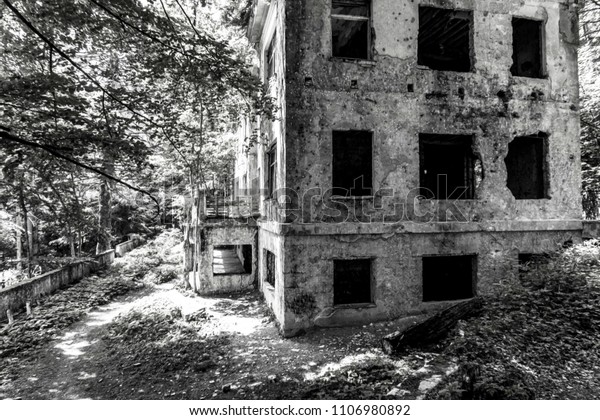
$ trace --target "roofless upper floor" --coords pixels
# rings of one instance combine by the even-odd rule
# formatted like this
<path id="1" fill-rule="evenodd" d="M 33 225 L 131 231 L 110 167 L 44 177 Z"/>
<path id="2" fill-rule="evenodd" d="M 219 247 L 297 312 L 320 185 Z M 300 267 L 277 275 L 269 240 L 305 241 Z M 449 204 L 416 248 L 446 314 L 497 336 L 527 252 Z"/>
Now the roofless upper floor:
<path id="1" fill-rule="evenodd" d="M 274 36 L 281 38 L 280 57 L 285 64 L 288 82 L 326 90 L 334 90 L 359 88 L 370 91 L 405 92 L 424 82 L 432 82 L 432 72 L 447 72 L 450 79 L 475 79 L 498 85 L 533 83 L 549 88 L 554 99 L 575 102 L 578 94 L 576 48 L 578 41 L 576 0 L 545 1 L 427 0 L 271 0 L 257 0 L 248 30 L 249 39 L 257 45 L 264 71 L 269 64 L 268 51 Z M 270 19 L 282 22 L 266 30 Z"/>
<path id="2" fill-rule="evenodd" d="M 293 191 L 297 197 L 285 201 L 285 208 L 301 208 L 306 191 L 322 190 L 324 202 L 331 196 L 359 197 L 355 207 L 364 208 L 367 198 L 392 189 L 395 197 L 410 198 L 415 191 L 428 190 L 433 201 L 452 200 L 452 190 L 464 190 L 455 204 L 468 220 L 537 220 L 580 219 L 579 134 L 577 54 L 578 34 L 576 1 L 397 0 L 274 0 L 270 3 L 257 0 L 248 33 L 259 54 L 263 81 L 282 107 L 277 121 L 262 125 L 268 141 L 257 154 L 257 185 L 265 191 L 264 201 L 277 200 L 276 190 Z M 372 212 L 382 219 L 397 206 L 394 199 L 379 204 L 375 199 Z M 317 206 L 314 210 L 324 221 L 327 215 Z M 432 202 L 418 202 L 418 206 L 428 206 Z"/>

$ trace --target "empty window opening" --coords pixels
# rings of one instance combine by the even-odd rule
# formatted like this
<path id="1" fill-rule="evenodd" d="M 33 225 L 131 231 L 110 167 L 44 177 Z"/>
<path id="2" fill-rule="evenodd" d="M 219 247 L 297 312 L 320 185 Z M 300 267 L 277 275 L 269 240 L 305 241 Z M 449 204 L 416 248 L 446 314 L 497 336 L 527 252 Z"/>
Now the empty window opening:
<path id="1" fill-rule="evenodd" d="M 224 246 L 215 246 L 213 250 L 213 275 L 219 275 L 242 274 L 252 274 L 252 245 L 226 245 Z"/>
<path id="2" fill-rule="evenodd" d="M 423 257 L 423 302 L 436 301 L 448 301 L 466 299 L 474 297 L 476 292 L 476 256 L 445 256 Z"/>
<path id="3" fill-rule="evenodd" d="M 370 0 L 332 0 L 331 20 L 332 34 L 332 55 L 336 57 L 356 59 L 370 59 L 370 35 L 371 31 L 370 16 Z"/>
<path id="4" fill-rule="evenodd" d="M 545 150 L 547 137 L 545 134 L 541 133 L 535 136 L 517 137 L 509 144 L 509 149 L 505 161 L 507 172 L 507 186 L 512 193 L 515 199 L 542 199 L 547 197 L 546 154 Z"/>
<path id="5" fill-rule="evenodd" d="M 266 157 L 267 163 L 267 188 L 268 198 L 274 198 L 275 188 L 276 190 L 277 165 L 277 148 L 275 143 L 269 150 Z"/>
<path id="6" fill-rule="evenodd" d="M 544 77 L 543 60 L 543 22 L 534 20 L 519 18 L 513 18 L 512 22 L 513 34 L 513 64 L 511 68 L 511 73 L 515 76 L 535 78 L 540 78 Z"/>
<path id="7" fill-rule="evenodd" d="M 332 165 L 332 178 L 333 194 L 337 196 L 368 196 L 372 194 L 372 133 L 367 131 L 334 131 L 332 134 L 333 145 L 332 143 L 333 160 Z"/>
<path id="8" fill-rule="evenodd" d="M 265 84 L 268 92 L 271 85 L 272 81 L 276 74 L 275 61 L 275 53 L 276 37 L 276 33 L 274 33 L 267 49 L 265 59 L 266 63 L 265 70 Z"/>
<path id="9" fill-rule="evenodd" d="M 334 305 L 357 304 L 367 304 L 372 303 L 371 270 L 371 259 L 357 259 L 355 260 L 334 260 Z"/>
<path id="10" fill-rule="evenodd" d="M 472 136 L 463 135 L 420 134 L 420 179 L 421 195 L 430 198 L 442 200 L 449 199 L 474 199 L 475 191 L 483 176 L 483 169 L 481 163 L 472 151 Z"/>
<path id="11" fill-rule="evenodd" d="M 471 40 L 471 32 L 473 17 L 472 11 L 453 10 L 430 7 L 419 7 L 418 61 L 418 65 L 423 65 L 435 70 L 463 72 L 470 72 L 472 67 L 471 58 L 472 53 Z"/>
<path id="12" fill-rule="evenodd" d="M 548 264 L 551 258 L 548 254 L 523 253 L 519 253 L 518 258 L 519 272 L 523 273 L 544 265 Z"/>
<path id="13" fill-rule="evenodd" d="M 265 270 L 264 277 L 264 281 L 275 288 L 275 254 L 267 250 L 264 250 L 264 264 Z"/>

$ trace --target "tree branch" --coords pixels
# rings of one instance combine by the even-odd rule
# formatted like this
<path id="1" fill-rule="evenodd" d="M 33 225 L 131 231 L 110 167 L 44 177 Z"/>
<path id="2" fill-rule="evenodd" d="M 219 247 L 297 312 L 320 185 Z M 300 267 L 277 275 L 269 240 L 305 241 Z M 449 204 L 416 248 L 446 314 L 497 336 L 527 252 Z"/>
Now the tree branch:
<path id="1" fill-rule="evenodd" d="M 98 174 L 106 178 L 121 184 L 130 189 L 148 196 L 157 204 L 157 215 L 160 215 L 161 210 L 159 201 L 150 193 L 142 189 L 138 188 L 101 170 L 88 165 L 70 157 L 64 155 L 56 151 L 51 147 L 26 140 L 16 136 L 12 135 L 7 132 L 0 131 L 0 138 L 2 138 L 17 143 L 33 148 L 43 150 L 52 155 L 58 158 L 69 162 L 75 165 Z"/>
<path id="2" fill-rule="evenodd" d="M 109 97 L 143 120 L 155 127 L 161 129 L 165 137 L 188 165 L 189 163 L 183 154 L 175 144 L 167 133 L 164 127 L 146 116 L 136 111 L 130 106 L 108 91 L 85 70 L 81 66 L 76 63 L 65 53 L 44 35 L 30 22 L 11 4 L 9 0 L 2 0 L 6 5 L 21 22 L 29 29 L 53 49 L 62 57 L 78 70 L 96 86 Z"/>

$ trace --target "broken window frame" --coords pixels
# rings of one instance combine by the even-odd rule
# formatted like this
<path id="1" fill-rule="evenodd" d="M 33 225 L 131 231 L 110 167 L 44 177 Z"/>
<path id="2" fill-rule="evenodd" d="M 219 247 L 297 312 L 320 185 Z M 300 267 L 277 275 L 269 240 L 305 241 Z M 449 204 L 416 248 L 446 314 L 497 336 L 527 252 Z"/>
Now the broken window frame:
<path id="1" fill-rule="evenodd" d="M 266 161 L 267 169 L 266 173 L 267 177 L 267 199 L 274 199 L 275 192 L 276 188 L 277 176 L 277 144 L 275 141 L 269 148 L 266 154 Z"/>
<path id="2" fill-rule="evenodd" d="M 454 255 L 438 255 L 423 255 L 421 259 L 422 263 L 422 271 L 421 275 L 422 287 L 422 302 L 426 303 L 431 302 L 447 302 L 470 299 L 477 296 L 478 263 L 478 254 Z M 433 266 L 439 269 L 440 265 L 444 260 L 461 259 L 470 259 L 470 283 L 468 286 L 470 288 L 470 292 L 468 296 L 458 296 L 447 299 L 434 299 L 431 295 L 427 295 L 426 284 L 427 280 L 426 277 L 429 270 L 425 265 L 429 262 Z M 455 269 L 449 268 L 448 271 L 455 271 Z M 468 285 L 462 285 L 466 290 Z M 433 297 L 437 297 L 434 293 Z"/>
<path id="3" fill-rule="evenodd" d="M 545 133 L 541 132 L 533 135 L 515 136 L 508 146 L 508 151 L 504 161 L 507 174 L 507 187 L 516 200 L 539 200 L 550 199 L 549 191 L 550 189 L 550 182 L 548 158 L 548 146 L 549 136 Z M 521 196 L 517 197 L 514 192 L 509 186 L 509 168 L 507 161 L 510 155 L 510 145 L 517 141 L 531 141 L 534 140 L 541 142 L 541 166 L 539 170 L 541 174 L 541 180 L 538 180 L 541 189 L 535 197 L 523 197 Z M 518 179 L 522 179 L 522 177 L 517 177 Z"/>
<path id="4" fill-rule="evenodd" d="M 372 0 L 331 0 L 331 27 L 332 57 L 335 58 L 347 60 L 365 60 L 367 61 L 372 60 Z M 334 25 L 334 20 L 367 22 L 367 39 L 366 41 L 367 49 L 365 57 L 350 57 L 339 55 L 335 55 L 335 46 L 333 29 Z M 367 16 L 360 16 L 344 14 L 334 14 L 333 11 L 337 5 L 339 7 L 344 5 L 349 6 L 361 6 L 367 8 Z"/>
<path id="5" fill-rule="evenodd" d="M 373 266 L 374 258 L 348 258 L 344 259 L 333 259 L 333 307 L 358 307 L 373 306 L 375 293 L 374 287 Z M 338 281 L 336 281 L 336 276 L 339 275 L 339 269 L 335 267 L 341 264 L 356 263 L 358 262 L 368 264 L 368 292 L 369 294 L 368 299 L 350 302 L 345 300 L 341 302 L 338 299 L 340 298 L 340 294 L 336 293 Z M 365 285 L 359 285 L 358 288 L 362 287 L 366 289 Z"/>
<path id="6" fill-rule="evenodd" d="M 352 197 L 372 197 L 374 189 L 373 181 L 374 177 L 373 153 L 374 149 L 374 132 L 365 130 L 333 130 L 332 133 L 332 192 L 334 197 L 343 197 L 347 198 Z M 347 166 L 335 159 L 337 155 L 336 148 L 336 141 L 349 138 L 346 136 L 354 136 L 358 137 L 362 135 L 368 138 L 370 152 L 369 161 L 370 162 L 369 175 L 370 179 L 362 178 L 362 185 L 357 189 L 354 184 L 357 179 L 361 179 L 362 175 L 358 178 L 354 178 L 351 188 L 347 188 L 343 181 L 349 179 L 345 174 L 338 174 L 338 165 Z M 346 194 L 340 194 L 340 190 L 346 191 Z"/>
<path id="7" fill-rule="evenodd" d="M 475 59 L 474 42 L 474 19 L 473 10 L 463 9 L 453 9 L 435 6 L 433 5 L 419 5 L 419 28 L 417 38 L 417 64 L 436 71 L 447 71 L 465 73 L 473 72 Z M 422 43 L 424 43 L 422 36 L 423 32 L 421 14 L 422 9 L 436 9 L 448 13 L 456 12 L 461 13 L 467 13 L 469 17 L 468 50 L 467 55 L 469 63 L 468 64 L 468 68 L 459 70 L 453 69 L 443 68 L 443 66 L 432 66 L 430 60 L 426 60 L 423 55 L 423 48 Z M 439 37 L 441 40 L 443 33 Z"/>
<path id="8" fill-rule="evenodd" d="M 429 194 L 421 193 L 421 195 L 435 200 L 471 200 L 476 199 L 476 190 L 481 181 L 477 179 L 477 173 L 480 172 L 482 177 L 484 173 L 483 167 L 479 158 L 472 150 L 473 147 L 474 135 L 468 134 L 447 134 L 419 133 L 419 189 L 433 192 L 433 197 Z M 468 185 L 456 186 L 450 192 L 450 187 L 446 187 L 446 196 L 441 199 L 440 194 L 439 176 L 445 174 L 436 174 L 436 181 L 435 188 L 430 188 L 426 180 L 426 155 L 428 154 L 425 150 L 426 146 L 437 145 L 452 147 L 450 144 L 453 138 L 457 138 L 461 142 L 470 139 L 470 144 L 468 145 L 457 143 L 455 147 L 463 147 L 467 148 L 469 155 L 464 154 L 463 171 L 464 175 L 463 182 Z M 459 198 L 452 198 L 452 194 L 456 191 L 457 188 L 466 188 L 465 194 L 461 194 Z M 478 161 L 480 162 L 480 170 L 477 166 Z"/>
<path id="9" fill-rule="evenodd" d="M 511 75 L 514 77 L 518 77 L 538 79 L 543 79 L 547 78 L 546 55 L 546 51 L 545 47 L 546 43 L 546 21 L 544 20 L 520 16 L 513 16 L 511 21 L 512 37 L 512 64 L 510 70 Z M 537 23 L 539 26 L 539 67 L 538 74 L 534 76 L 522 74 L 516 67 L 515 58 L 516 54 L 515 47 L 515 20 L 523 20 Z"/>
<path id="10" fill-rule="evenodd" d="M 263 250 L 264 256 L 264 282 L 274 288 L 276 284 L 276 259 L 274 253 L 266 249 Z"/>

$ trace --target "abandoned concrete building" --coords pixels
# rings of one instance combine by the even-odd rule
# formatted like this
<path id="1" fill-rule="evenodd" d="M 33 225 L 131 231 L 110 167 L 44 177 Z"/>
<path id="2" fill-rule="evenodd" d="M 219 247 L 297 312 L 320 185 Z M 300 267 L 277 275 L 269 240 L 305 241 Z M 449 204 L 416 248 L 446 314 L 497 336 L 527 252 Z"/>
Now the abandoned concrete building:
<path id="1" fill-rule="evenodd" d="M 194 236 L 205 263 L 190 279 L 198 291 L 231 290 L 256 284 L 274 312 L 284 334 L 291 335 L 308 328 L 367 323 L 440 309 L 452 302 L 492 293 L 517 276 L 519 261 L 581 239 L 580 167 L 577 50 L 577 0 L 290 0 L 255 0 L 247 33 L 260 58 L 259 71 L 266 88 L 279 105 L 277 119 L 244 124 L 240 138 L 247 139 L 252 131 L 259 128 L 262 139 L 248 150 L 241 141 L 235 176 L 236 197 L 253 201 L 261 217 L 211 221 L 205 204 L 198 216 L 204 225 Z"/>

